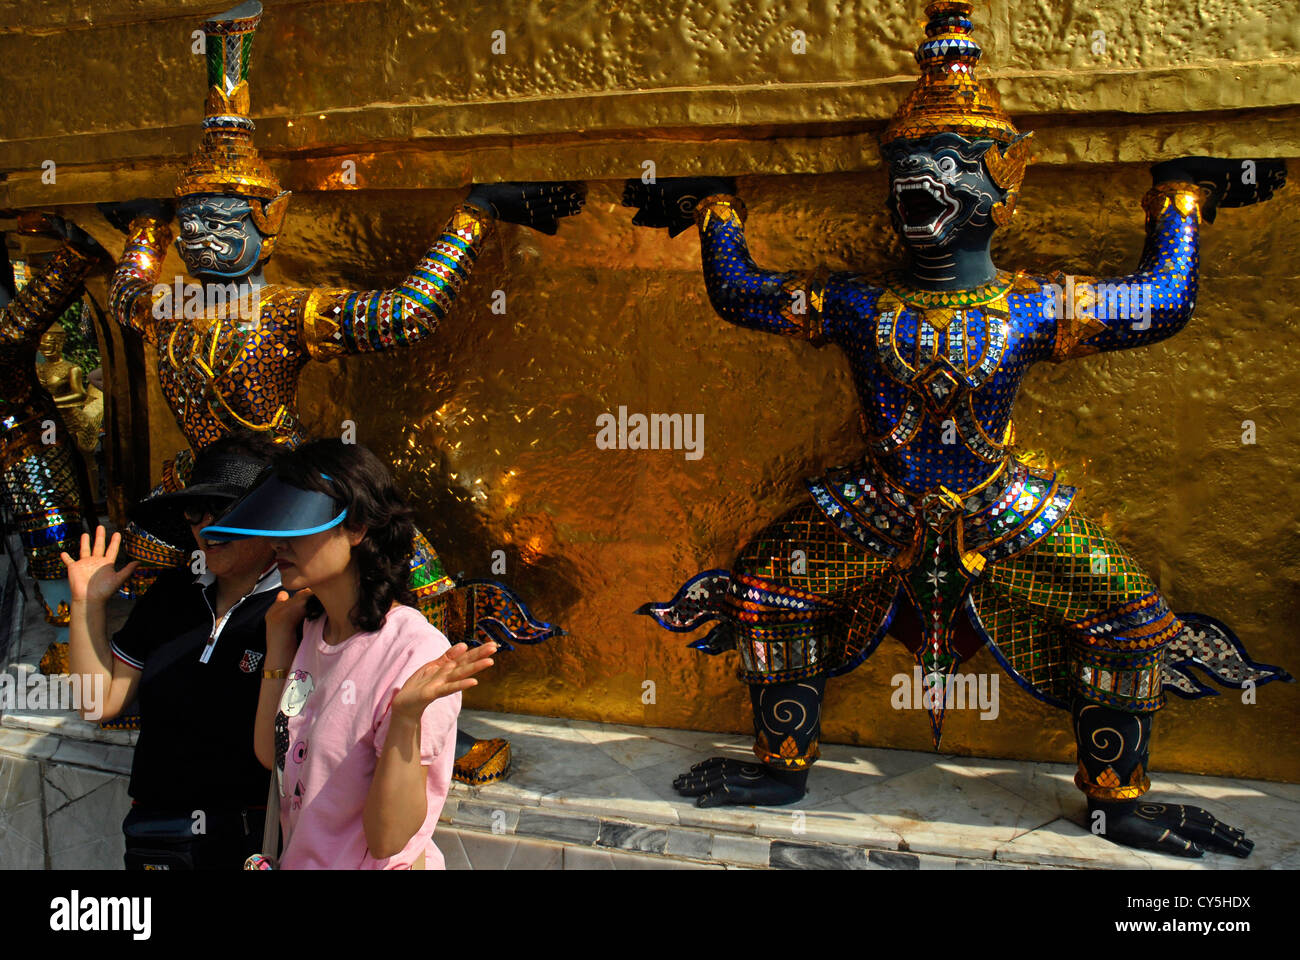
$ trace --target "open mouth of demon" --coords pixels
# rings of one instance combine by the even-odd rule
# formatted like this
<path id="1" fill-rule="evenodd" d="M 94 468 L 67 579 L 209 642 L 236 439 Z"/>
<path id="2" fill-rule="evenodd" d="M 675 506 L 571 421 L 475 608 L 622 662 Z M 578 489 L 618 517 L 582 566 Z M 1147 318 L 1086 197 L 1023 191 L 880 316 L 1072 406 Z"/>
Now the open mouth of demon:
<path id="1" fill-rule="evenodd" d="M 196 238 L 182 237 L 177 242 L 183 257 L 191 268 L 217 269 L 238 259 L 243 251 L 243 243 L 235 243 L 210 234 L 206 234 Z"/>
<path id="2" fill-rule="evenodd" d="M 960 210 L 960 202 L 949 194 L 946 184 L 928 175 L 895 179 L 893 191 L 894 201 L 903 225 L 903 233 L 906 238 L 922 240 L 937 238 L 957 216 Z"/>
<path id="3" fill-rule="evenodd" d="M 198 254 L 204 251 L 211 251 L 220 257 L 228 257 L 234 250 L 234 244 L 209 235 L 196 239 L 182 238 L 179 242 L 182 247 L 191 253 Z"/>

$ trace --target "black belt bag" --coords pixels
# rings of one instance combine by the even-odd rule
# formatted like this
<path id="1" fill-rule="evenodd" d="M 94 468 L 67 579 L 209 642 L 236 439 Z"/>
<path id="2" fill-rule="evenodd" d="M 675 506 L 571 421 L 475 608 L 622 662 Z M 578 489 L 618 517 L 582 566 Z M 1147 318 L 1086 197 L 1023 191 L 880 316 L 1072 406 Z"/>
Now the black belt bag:
<path id="1" fill-rule="evenodd" d="M 163 811 L 149 808 L 132 807 L 122 824 L 126 848 L 124 859 L 126 870 L 192 870 L 215 866 L 212 860 L 225 860 L 231 869 L 238 869 L 245 855 L 244 848 L 251 849 L 261 829 L 257 819 L 263 812 L 245 808 L 238 810 L 206 811 L 202 821 L 196 819 L 192 812 Z M 196 825 L 201 823 L 203 832 L 196 832 Z"/>

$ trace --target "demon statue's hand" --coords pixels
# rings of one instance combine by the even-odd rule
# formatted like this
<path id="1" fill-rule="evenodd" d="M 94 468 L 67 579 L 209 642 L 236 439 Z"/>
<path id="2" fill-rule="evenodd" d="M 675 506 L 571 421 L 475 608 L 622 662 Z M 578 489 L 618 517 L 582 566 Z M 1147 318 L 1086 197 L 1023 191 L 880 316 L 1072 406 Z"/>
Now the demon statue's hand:
<path id="1" fill-rule="evenodd" d="M 490 214 L 499 221 L 524 225 L 548 235 L 557 234 L 559 218 L 579 214 L 586 200 L 586 184 L 581 182 L 565 181 L 561 182 L 506 182 L 474 185 L 466 201 Z"/>
<path id="2" fill-rule="evenodd" d="M 1213 223 L 1219 207 L 1233 207 L 1244 206 L 1268 200 L 1286 182 L 1286 166 L 1284 160 L 1234 160 L 1204 157 L 1184 157 L 1158 163 L 1152 167 L 1153 184 L 1175 181 L 1193 182 L 1208 190 L 1211 196 L 1203 213 L 1207 221 Z"/>
<path id="3" fill-rule="evenodd" d="M 737 193 L 734 179 L 709 177 L 689 177 L 685 178 L 663 178 L 647 183 L 640 179 L 626 180 L 622 205 L 638 209 L 632 221 L 635 225 L 655 228 L 668 227 L 669 237 L 675 237 L 693 224 L 697 203 L 710 195 Z"/>
<path id="4" fill-rule="evenodd" d="M 1178 856 L 1194 858 L 1202 857 L 1205 851 L 1228 854 L 1242 858 L 1249 857 L 1255 844 L 1240 830 L 1223 823 L 1203 808 L 1177 804 L 1167 804 L 1140 800 L 1116 804 L 1092 801 L 1089 805 L 1090 816 L 1095 824 L 1099 815 L 1105 815 L 1099 826 L 1100 833 L 1113 842 L 1130 847 Z"/>
<path id="5" fill-rule="evenodd" d="M 807 771 L 793 772 L 775 771 L 759 763 L 720 757 L 714 757 L 692 766 L 689 771 L 675 778 L 673 786 L 676 791 L 685 796 L 697 797 L 697 807 L 710 807 L 730 805 L 753 805 L 778 806 L 796 802 L 804 796 Z"/>
<path id="6" fill-rule="evenodd" d="M 107 252 L 95 239 L 74 223 L 56 214 L 23 213 L 19 219 L 19 232 L 27 235 L 44 236 L 64 241 L 86 256 L 92 258 L 100 258 L 109 263 L 110 258 Z"/>
<path id="7" fill-rule="evenodd" d="M 99 210 L 109 223 L 122 233 L 128 233 L 132 222 L 140 216 L 149 216 L 169 224 L 175 215 L 175 206 L 173 201 L 169 200 L 146 198 L 137 198 L 129 201 L 96 204 Z"/>

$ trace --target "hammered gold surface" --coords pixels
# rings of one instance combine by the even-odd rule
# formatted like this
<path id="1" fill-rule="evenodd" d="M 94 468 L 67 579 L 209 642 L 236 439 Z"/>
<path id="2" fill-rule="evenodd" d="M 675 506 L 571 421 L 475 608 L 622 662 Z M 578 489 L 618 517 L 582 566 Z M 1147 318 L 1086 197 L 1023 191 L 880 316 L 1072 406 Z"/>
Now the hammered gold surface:
<path id="1" fill-rule="evenodd" d="M 922 4 L 877 10 L 755 3 L 650 5 L 556 3 L 492 13 L 395 2 L 269 3 L 252 66 L 256 142 L 295 197 L 267 275 L 272 282 L 364 286 L 396 283 L 418 259 L 464 191 L 399 189 L 499 178 L 591 177 L 588 207 L 551 239 L 507 225 L 487 248 L 437 340 L 413 351 L 309 366 L 300 385 L 305 421 L 321 433 L 355 420 L 358 438 L 394 463 L 449 571 L 489 577 L 493 550 L 507 551 L 506 582 L 570 635 L 499 658 L 490 679 L 466 696 L 467 706 L 615 722 L 749 732 L 749 701 L 729 658 L 706 658 L 632 611 L 645 600 L 666 600 L 690 573 L 727 563 L 747 538 L 803 496 L 801 478 L 858 455 L 857 408 L 845 362 L 836 352 L 726 326 L 707 305 L 696 240 L 632 228 L 618 180 L 654 158 L 661 173 L 740 173 L 754 257 L 766 267 L 883 270 L 899 257 L 881 202 L 886 186 L 872 139 L 912 83 Z M 1266 206 L 1224 212 L 1204 232 L 1198 312 L 1186 331 L 1161 345 L 1033 370 L 1016 409 L 1019 445 L 1050 457 L 1083 491 L 1080 504 L 1143 563 L 1177 610 L 1207 612 L 1234 627 L 1256 659 L 1300 668 L 1300 532 L 1297 528 L 1300 374 L 1287 346 L 1297 335 L 1296 221 L 1300 218 L 1300 26 L 1284 0 L 1075 4 L 1002 2 L 975 8 L 984 67 L 1018 126 L 1037 135 L 1016 218 L 994 245 L 999 267 L 1121 275 L 1139 261 L 1148 162 L 1185 154 L 1290 157 L 1293 183 Z M 122 244 L 88 203 L 171 191 L 177 165 L 198 140 L 203 71 L 183 41 L 213 4 L 149 0 L 121 8 L 91 2 L 1 5 L 0 72 L 30 95 L 10 99 L 0 149 L 0 205 L 60 205 L 116 253 Z M 1155 768 L 1300 781 L 1300 691 L 1272 683 L 1248 706 L 1234 693 L 1189 704 L 1174 698 L 1155 724 Z M 828 685 L 823 740 L 929 750 L 925 713 L 890 709 L 890 677 L 912 671 L 911 658 L 890 638 L 864 666 Z M 944 749 L 963 754 L 1073 760 L 1067 717 L 1032 700 L 1001 674 L 998 719 L 950 711 Z M 688 462 L 680 451 L 597 450 L 596 416 L 624 405 L 632 412 L 704 413 L 704 458 Z M 151 367 L 148 385 L 151 475 L 181 444 Z M 498 26 L 519 59 L 497 64 L 485 53 Z M 809 54 L 787 57 L 789 28 L 806 19 Z M 40 184 L 39 161 L 63 156 L 57 184 Z M 1094 57 L 1087 38 L 1105 28 L 1108 57 Z M 482 49 L 456 38 L 448 23 L 484 36 Z M 341 181 L 341 160 L 357 160 L 357 184 Z M 984 651 L 968 666 L 1002 674 Z M 506 291 L 506 314 L 491 312 L 493 290 Z M 1257 444 L 1241 444 L 1244 420 L 1256 423 Z M 51 72 L 40 64 L 76 61 L 81 69 Z"/>
<path id="2" fill-rule="evenodd" d="M 477 179 L 613 178 L 638 173 L 643 160 L 655 159 L 663 176 L 716 169 L 757 174 L 857 171 L 878 164 L 873 139 L 915 82 L 923 3 L 848 4 L 697 0 L 668 4 L 565 0 L 540 5 L 511 0 L 482 6 L 415 0 L 269 1 L 251 61 L 256 142 L 287 189 L 452 187 Z M 1039 163 L 1134 162 L 1180 154 L 1207 154 L 1227 142 L 1256 157 L 1300 154 L 1300 28 L 1292 0 L 1152 0 L 1138 7 L 1116 0 L 1080 5 L 1053 0 L 1029 4 L 997 0 L 975 5 L 975 38 L 985 50 L 980 69 L 1021 129 L 1035 129 Z M 204 73 L 189 36 L 214 5 L 196 0 L 142 0 L 127 6 L 112 0 L 0 0 L 0 79 L 25 95 L 7 100 L 0 144 L 0 205 L 25 206 L 170 194 L 180 164 L 199 139 Z M 341 183 L 341 163 L 356 160 L 358 183 Z M 42 163 L 59 164 L 55 183 L 42 182 Z M 493 54 L 494 30 L 503 32 L 505 53 Z M 803 31 L 804 52 L 796 53 L 796 30 Z M 50 63 L 78 65 L 51 72 Z"/>

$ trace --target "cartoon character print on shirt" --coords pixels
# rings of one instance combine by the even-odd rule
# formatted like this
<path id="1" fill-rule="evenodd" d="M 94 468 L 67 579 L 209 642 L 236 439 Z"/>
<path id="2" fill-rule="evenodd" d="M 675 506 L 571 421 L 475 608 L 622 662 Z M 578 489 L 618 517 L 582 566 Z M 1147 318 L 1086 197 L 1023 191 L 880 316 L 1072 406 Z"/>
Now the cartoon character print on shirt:
<path id="1" fill-rule="evenodd" d="M 289 734 L 288 727 L 289 719 L 300 714 L 314 689 L 314 681 L 309 672 L 302 670 L 295 670 L 290 676 L 282 695 L 275 723 L 276 770 L 280 796 L 285 797 L 284 776 L 286 756 L 289 752 Z M 306 743 L 301 741 L 294 748 L 294 760 L 300 764 L 306 755 Z M 296 797 L 299 803 L 301 797 Z"/>

